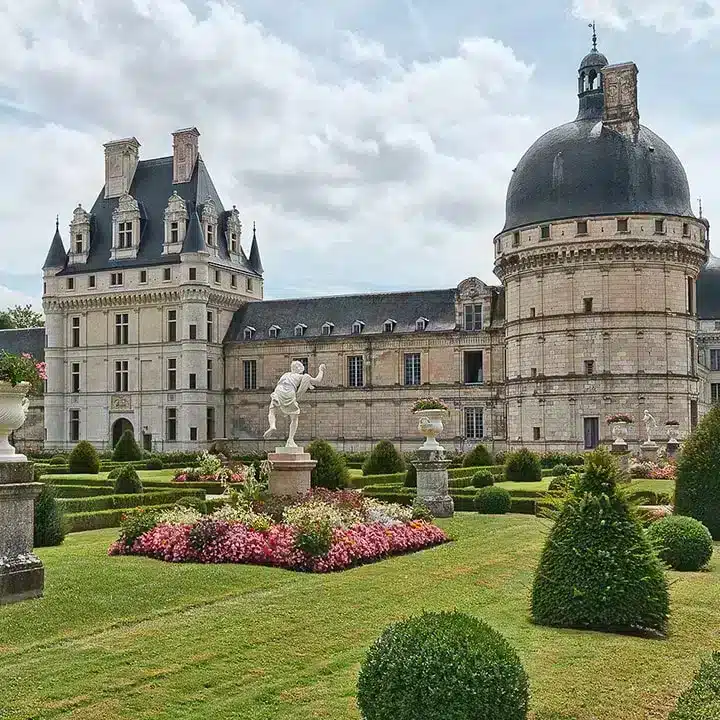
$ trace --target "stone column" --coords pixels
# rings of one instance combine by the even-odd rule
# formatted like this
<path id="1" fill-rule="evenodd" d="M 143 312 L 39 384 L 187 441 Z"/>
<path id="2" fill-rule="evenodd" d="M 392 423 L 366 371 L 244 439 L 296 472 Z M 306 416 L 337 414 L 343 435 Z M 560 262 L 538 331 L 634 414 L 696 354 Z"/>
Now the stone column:
<path id="1" fill-rule="evenodd" d="M 33 545 L 34 500 L 41 490 L 43 484 L 34 482 L 33 465 L 27 462 L 0 463 L 0 605 L 42 596 L 44 584 L 44 569 L 41 561 L 32 553 Z"/>
<path id="2" fill-rule="evenodd" d="M 312 460 L 309 453 L 305 453 L 303 447 L 277 447 L 274 453 L 268 453 L 268 459 L 271 464 L 269 479 L 269 490 L 272 495 L 281 496 L 299 496 L 309 492 L 311 485 L 311 473 L 317 464 L 317 461 Z"/>
<path id="3" fill-rule="evenodd" d="M 451 517 L 454 513 L 454 504 L 448 490 L 448 474 L 447 469 L 451 461 L 445 459 L 444 450 L 428 450 L 418 449 L 416 453 L 416 458 L 412 462 L 417 471 L 417 499 L 423 502 L 431 511 L 435 517 Z"/>

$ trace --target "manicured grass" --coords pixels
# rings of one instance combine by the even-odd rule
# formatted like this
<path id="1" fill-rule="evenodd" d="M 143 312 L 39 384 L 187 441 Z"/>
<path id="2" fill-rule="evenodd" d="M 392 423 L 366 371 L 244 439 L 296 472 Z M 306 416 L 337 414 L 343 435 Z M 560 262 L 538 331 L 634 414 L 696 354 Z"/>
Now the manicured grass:
<path id="1" fill-rule="evenodd" d="M 702 653 L 716 649 L 720 612 L 720 546 L 708 573 L 671 573 L 672 616 L 669 638 L 662 640 L 535 627 L 529 621 L 528 592 L 548 523 L 531 516 L 496 517 L 461 514 L 441 523 L 457 539 L 451 544 L 326 576 L 293 573 L 265 567 L 177 565 L 133 557 L 108 558 L 105 553 L 117 531 L 97 531 L 70 536 L 63 547 L 38 550 L 46 565 L 46 597 L 40 600 L 0 608 L 0 717 L 22 719 L 69 718 L 185 719 L 238 717 L 247 720 L 358 720 L 354 694 L 359 663 L 365 651 L 389 621 L 422 611 L 457 608 L 481 617 L 505 635 L 518 650 L 531 679 L 534 720 L 640 720 L 665 718 L 677 695 L 688 685 Z"/>

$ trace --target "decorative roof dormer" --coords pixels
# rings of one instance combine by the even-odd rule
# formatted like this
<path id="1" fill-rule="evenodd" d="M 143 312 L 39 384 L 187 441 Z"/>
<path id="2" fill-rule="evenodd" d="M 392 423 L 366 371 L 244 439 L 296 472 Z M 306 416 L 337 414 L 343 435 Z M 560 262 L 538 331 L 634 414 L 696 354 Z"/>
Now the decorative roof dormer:
<path id="1" fill-rule="evenodd" d="M 119 198 L 118 205 L 112 214 L 112 259 L 136 258 L 140 240 L 140 210 L 137 200 L 127 193 Z"/>
<path id="2" fill-rule="evenodd" d="M 88 258 L 90 242 L 90 214 L 82 208 L 80 203 L 73 212 L 73 217 L 70 227 L 70 245 L 68 261 L 71 265 L 86 263 Z"/>
<path id="3" fill-rule="evenodd" d="M 202 218 L 201 216 L 202 227 L 205 237 L 205 242 L 209 252 L 213 255 L 218 255 L 218 212 L 215 204 L 213 200 L 209 198 L 203 203 L 202 210 Z"/>
<path id="4" fill-rule="evenodd" d="M 352 329 L 351 327 L 352 334 L 361 334 L 363 331 L 365 324 L 364 322 L 360 320 L 356 320 L 352 325 Z"/>
<path id="5" fill-rule="evenodd" d="M 56 218 L 56 229 L 47 255 L 43 267 L 43 271 L 51 272 L 62 270 L 65 266 L 67 257 L 63 242 L 59 230 L 59 218 Z"/>
<path id="6" fill-rule="evenodd" d="M 237 208 L 234 204 L 232 211 L 228 214 L 226 230 L 226 239 L 228 251 L 230 255 L 231 260 L 236 261 L 239 259 L 242 253 L 241 244 L 241 239 L 242 225 Z"/>
<path id="7" fill-rule="evenodd" d="M 168 200 L 168 204 L 164 212 L 164 239 L 163 254 L 173 253 L 177 253 L 181 252 L 182 247 L 186 232 L 189 218 L 186 204 L 182 197 L 179 196 L 175 190 Z"/>

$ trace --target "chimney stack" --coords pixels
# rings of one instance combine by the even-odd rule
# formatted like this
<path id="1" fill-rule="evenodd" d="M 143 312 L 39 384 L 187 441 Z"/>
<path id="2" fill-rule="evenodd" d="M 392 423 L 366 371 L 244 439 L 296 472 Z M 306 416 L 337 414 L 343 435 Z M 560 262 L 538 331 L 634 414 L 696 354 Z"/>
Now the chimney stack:
<path id="1" fill-rule="evenodd" d="M 637 140 L 640 124 L 637 97 L 637 81 L 638 69 L 634 62 L 605 66 L 601 71 L 603 79 L 604 101 L 603 124 L 607 127 L 629 138 L 634 142 Z"/>
<path id="2" fill-rule="evenodd" d="M 133 137 L 109 142 L 104 145 L 105 151 L 105 198 L 112 198 L 119 197 L 129 192 L 139 159 L 139 150 L 140 144 L 136 138 Z"/>
<path id="3" fill-rule="evenodd" d="M 173 184 L 177 184 L 189 182 L 192 176 L 199 153 L 199 147 L 198 140 L 200 132 L 194 127 L 179 130 L 172 133 L 173 137 Z"/>

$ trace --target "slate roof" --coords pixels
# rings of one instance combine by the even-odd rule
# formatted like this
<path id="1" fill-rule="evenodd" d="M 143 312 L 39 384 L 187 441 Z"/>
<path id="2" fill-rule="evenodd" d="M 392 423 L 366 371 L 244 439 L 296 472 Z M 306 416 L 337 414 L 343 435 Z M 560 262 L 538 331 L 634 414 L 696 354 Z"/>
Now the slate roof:
<path id="1" fill-rule="evenodd" d="M 38 361 L 44 360 L 45 330 L 43 327 L 37 328 L 0 330 L 0 350 L 13 354 L 29 353 Z"/>
<path id="2" fill-rule="evenodd" d="M 54 236 L 52 240 L 51 245 L 43 265 L 43 270 L 51 268 L 62 268 L 65 266 L 67 255 L 59 230 L 59 222 L 56 220 L 56 228 Z"/>
<path id="3" fill-rule="evenodd" d="M 129 194 L 137 200 L 140 211 L 140 242 L 136 258 L 111 260 L 112 228 L 112 213 L 118 207 L 119 198 L 105 198 L 103 187 L 91 209 L 90 249 L 87 264 L 68 266 L 58 274 L 65 275 L 103 269 L 119 269 L 180 262 L 180 254 L 162 254 L 164 239 L 164 212 L 174 190 L 185 200 L 190 221 L 183 251 L 190 252 L 206 247 L 203 233 L 196 237 L 197 231 L 201 231 L 198 215 L 202 212 L 202 205 L 208 198 L 212 199 L 218 212 L 218 228 L 217 237 L 220 261 L 230 262 L 225 232 L 230 211 L 225 211 L 202 158 L 198 158 L 193 174 L 189 182 L 172 185 L 173 157 L 141 160 L 137 166 Z M 243 253 L 239 265 L 249 273 L 257 274 Z"/>
<path id="4" fill-rule="evenodd" d="M 708 260 L 701 270 L 696 282 L 696 296 L 697 312 L 699 319 L 720 319 L 720 259 L 710 254 Z"/>

